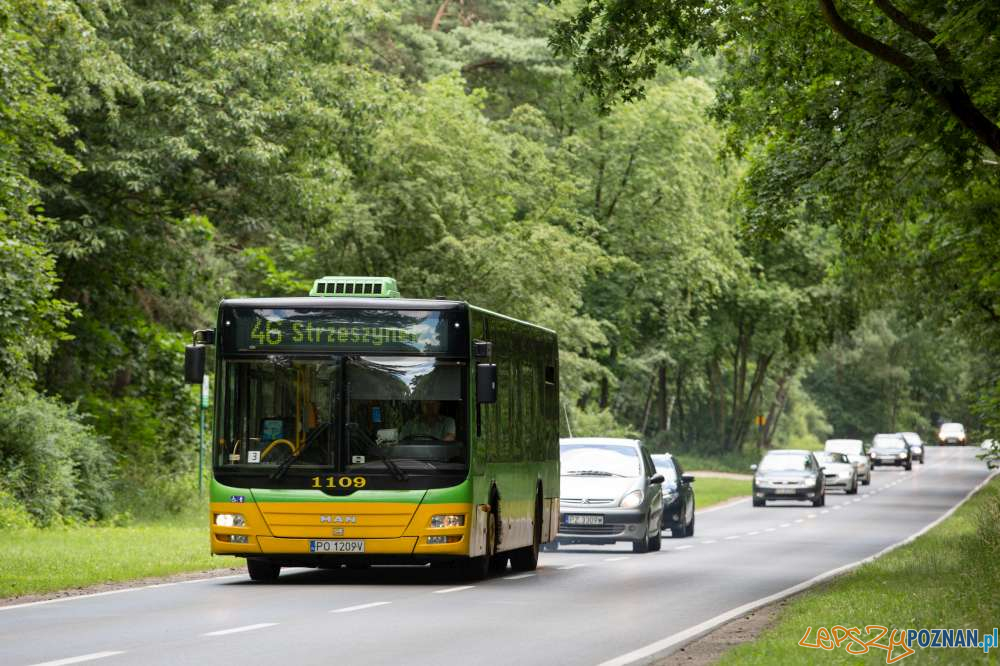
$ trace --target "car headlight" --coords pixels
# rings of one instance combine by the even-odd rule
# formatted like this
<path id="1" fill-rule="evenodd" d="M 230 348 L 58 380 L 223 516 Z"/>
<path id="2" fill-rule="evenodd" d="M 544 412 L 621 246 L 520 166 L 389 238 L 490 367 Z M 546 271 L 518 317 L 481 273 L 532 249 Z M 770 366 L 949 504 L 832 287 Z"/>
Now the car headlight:
<path id="1" fill-rule="evenodd" d="M 897 456 L 898 458 L 903 459 L 907 457 L 907 453 L 905 452 L 900 452 Z"/>
<path id="2" fill-rule="evenodd" d="M 875 451 L 871 451 L 868 455 L 872 458 L 876 458 L 877 456 L 877 455 Z"/>
<path id="3" fill-rule="evenodd" d="M 442 515 L 433 515 L 430 522 L 430 528 L 454 528 L 464 526 L 465 522 L 465 514 L 442 514 Z"/>
<path id="4" fill-rule="evenodd" d="M 215 525 L 222 527 L 245 527 L 245 517 L 241 514 L 215 514 Z"/>
<path id="5" fill-rule="evenodd" d="M 643 500 L 643 494 L 641 490 L 635 490 L 624 496 L 620 503 L 621 508 L 634 508 L 640 506 Z"/>
<path id="6" fill-rule="evenodd" d="M 676 490 L 668 490 L 663 493 L 663 499 L 664 503 L 673 503 L 679 496 Z"/>

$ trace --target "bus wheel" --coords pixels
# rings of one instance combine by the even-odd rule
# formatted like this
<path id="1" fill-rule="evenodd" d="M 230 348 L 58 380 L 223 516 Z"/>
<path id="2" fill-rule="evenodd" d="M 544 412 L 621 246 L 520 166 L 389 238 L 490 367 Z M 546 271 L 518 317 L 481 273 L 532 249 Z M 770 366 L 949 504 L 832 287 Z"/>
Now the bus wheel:
<path id="1" fill-rule="evenodd" d="M 279 576 L 281 567 L 268 559 L 256 558 L 247 558 L 246 562 L 249 576 L 251 580 L 258 582 L 273 582 L 277 580 Z"/>
<path id="2" fill-rule="evenodd" d="M 523 547 L 513 551 L 510 555 L 510 561 L 512 570 L 517 571 L 532 571 L 536 569 L 538 560 L 541 539 L 542 517 L 541 501 L 538 497 L 536 504 L 533 531 L 533 542 L 531 546 Z"/>

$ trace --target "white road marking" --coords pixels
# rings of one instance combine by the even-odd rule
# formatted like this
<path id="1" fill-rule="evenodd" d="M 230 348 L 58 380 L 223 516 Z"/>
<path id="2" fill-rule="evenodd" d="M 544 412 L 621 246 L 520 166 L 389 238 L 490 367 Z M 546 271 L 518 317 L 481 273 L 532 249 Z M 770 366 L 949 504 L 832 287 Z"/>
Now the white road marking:
<path id="1" fill-rule="evenodd" d="M 683 550 L 692 548 L 695 546 L 689 545 L 682 545 L 684 546 L 679 546 L 674 549 L 675 550 Z"/>
<path id="2" fill-rule="evenodd" d="M 39 663 L 32 666 L 61 666 L 85 662 L 122 654 L 125 651 L 106 651 L 104 652 L 92 653 L 84 655 Z"/>
<path id="3" fill-rule="evenodd" d="M 732 535 L 724 537 L 724 540 L 732 540 L 740 538 L 739 535 Z"/>
<path id="4" fill-rule="evenodd" d="M 278 625 L 275 623 L 257 623 L 259 624 L 248 625 L 229 629 L 210 632 L 202 634 L 204 636 L 219 636 L 256 630 Z"/>
<path id="5" fill-rule="evenodd" d="M 805 522 L 804 521 L 804 519 L 800 519 L 802 518 L 792 521 L 797 524 Z"/>
<path id="6" fill-rule="evenodd" d="M 770 527 L 772 528 L 767 528 L 763 531 L 768 532 L 772 532 L 776 531 L 776 528 Z"/>
<path id="7" fill-rule="evenodd" d="M 374 602 L 331 610 L 330 613 L 343 613 L 356 611 L 380 606 L 389 604 L 392 602 L 384 601 L 377 602 Z"/>
<path id="8" fill-rule="evenodd" d="M 528 578 L 537 575 L 533 573 L 524 573 L 517 575 L 507 576 L 502 579 L 507 580 L 518 580 Z"/>
<path id="9" fill-rule="evenodd" d="M 754 531 L 747 533 L 746 537 L 747 536 L 754 536 L 760 534 L 760 531 Z"/>
<path id="10" fill-rule="evenodd" d="M 857 503 L 861 501 L 860 497 L 859 499 L 855 499 L 850 503 Z"/>
<path id="11" fill-rule="evenodd" d="M 784 523 L 778 526 L 781 528 L 784 528 L 792 526 L 791 525 L 791 523 Z"/>
<path id="12" fill-rule="evenodd" d="M 913 541 L 935 527 L 953 514 L 956 510 L 1000 472 L 997 470 L 974 488 L 957 504 L 938 518 L 913 535 L 884 549 L 873 555 L 863 559 L 828 571 L 808 580 L 763 598 L 748 603 L 638 649 L 602 663 L 597 666 L 624 666 L 638 662 L 644 662 L 656 655 L 665 654 L 673 648 L 703 635 L 735 618 L 787 597 L 791 596 L 838 575 L 872 561 L 896 549 Z"/>
<path id="13" fill-rule="evenodd" d="M 842 509 L 842 505 L 835 505 L 833 508 L 833 510 L 838 510 Z"/>
<path id="14" fill-rule="evenodd" d="M 576 563 L 578 564 L 574 564 L 561 567 L 558 567 L 559 570 L 569 570 L 587 566 L 585 563 Z"/>
<path id="15" fill-rule="evenodd" d="M 830 511 L 825 509 L 820 512 L 821 515 L 830 513 L 828 512 Z"/>
<path id="16" fill-rule="evenodd" d="M 466 590 L 474 588 L 476 586 L 469 585 L 465 586 L 459 586 L 451 588 L 447 588 L 442 590 L 438 590 L 433 592 L 435 594 L 447 594 Z"/>
<path id="17" fill-rule="evenodd" d="M 808 514 L 807 517 L 809 519 L 815 519 L 817 516 L 817 514 Z"/>
<path id="18" fill-rule="evenodd" d="M 609 562 L 613 562 L 620 561 L 628 559 L 627 557 L 614 557 L 610 558 L 605 558 L 604 561 Z"/>
<path id="19" fill-rule="evenodd" d="M 700 543 L 704 545 L 711 544 L 718 542 L 717 541 L 717 540 L 705 540 Z"/>

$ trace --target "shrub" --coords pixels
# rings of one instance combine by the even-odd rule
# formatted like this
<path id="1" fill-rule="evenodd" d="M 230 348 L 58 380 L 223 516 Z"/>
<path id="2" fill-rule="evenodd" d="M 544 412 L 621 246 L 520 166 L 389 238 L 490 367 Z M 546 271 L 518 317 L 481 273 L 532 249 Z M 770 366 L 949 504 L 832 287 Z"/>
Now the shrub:
<path id="1" fill-rule="evenodd" d="M 31 515 L 23 505 L 17 499 L 9 489 L 0 484 L 0 529 L 4 530 L 15 529 L 24 529 L 32 527 L 34 524 Z"/>
<path id="2" fill-rule="evenodd" d="M 111 488 L 113 473 L 112 457 L 103 438 L 96 434 L 74 407 L 26 389 L 0 393 L 0 481 L 38 525 L 77 520 L 99 520 L 108 515 L 112 501 Z"/>

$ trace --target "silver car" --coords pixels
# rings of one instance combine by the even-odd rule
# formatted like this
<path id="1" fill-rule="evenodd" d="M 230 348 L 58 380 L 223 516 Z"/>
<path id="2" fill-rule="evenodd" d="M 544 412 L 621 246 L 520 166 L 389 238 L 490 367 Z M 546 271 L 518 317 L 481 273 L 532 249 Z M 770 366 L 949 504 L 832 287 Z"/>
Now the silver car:
<path id="1" fill-rule="evenodd" d="M 825 477 L 819 464 L 811 450 L 772 450 L 765 455 L 760 464 L 751 465 L 754 475 L 752 485 L 754 507 L 764 507 L 769 500 L 804 500 L 812 502 L 813 506 L 823 506 L 825 502 Z"/>
<path id="2" fill-rule="evenodd" d="M 835 452 L 816 452 L 815 456 L 824 472 L 826 489 L 837 488 L 843 489 L 848 494 L 856 494 L 858 490 L 858 479 L 857 472 L 854 466 L 844 454 Z"/>
<path id="3" fill-rule="evenodd" d="M 919 434 L 912 432 L 904 432 L 899 433 L 910 446 L 912 456 L 914 460 L 919 460 L 920 464 L 924 464 L 924 444 Z"/>
<path id="4" fill-rule="evenodd" d="M 556 544 L 606 544 L 629 540 L 637 553 L 660 550 L 661 544 L 662 485 L 664 477 L 657 473 L 649 453 L 638 440 L 613 438 L 567 438 L 560 441 L 561 480 L 560 515 Z"/>
<path id="5" fill-rule="evenodd" d="M 862 440 L 858 439 L 831 439 L 826 441 L 825 446 L 825 451 L 840 453 L 844 454 L 854 466 L 858 477 L 862 485 L 869 485 L 871 482 L 871 467 L 869 459 L 865 452 Z"/>

